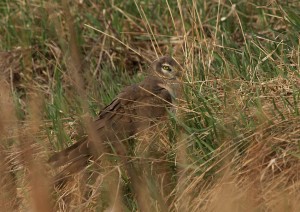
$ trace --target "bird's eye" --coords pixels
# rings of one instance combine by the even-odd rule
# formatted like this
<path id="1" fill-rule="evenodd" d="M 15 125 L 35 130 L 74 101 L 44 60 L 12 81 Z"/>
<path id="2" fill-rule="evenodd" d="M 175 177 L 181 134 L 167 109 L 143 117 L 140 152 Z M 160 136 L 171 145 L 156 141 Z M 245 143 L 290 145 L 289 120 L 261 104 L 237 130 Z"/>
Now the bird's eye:
<path id="1" fill-rule="evenodd" d="M 170 72 L 171 70 L 171 68 L 169 66 L 165 65 L 164 66 L 163 64 L 162 69 L 167 71 Z"/>

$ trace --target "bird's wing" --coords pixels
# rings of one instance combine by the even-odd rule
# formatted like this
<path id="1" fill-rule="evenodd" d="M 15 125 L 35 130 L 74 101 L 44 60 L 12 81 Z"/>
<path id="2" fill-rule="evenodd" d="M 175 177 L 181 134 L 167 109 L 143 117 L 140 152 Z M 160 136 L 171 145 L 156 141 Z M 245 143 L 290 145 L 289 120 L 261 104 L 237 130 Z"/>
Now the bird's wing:
<path id="1" fill-rule="evenodd" d="M 95 120 L 95 129 L 100 130 L 108 124 L 108 122 L 116 121 L 116 119 L 123 118 L 125 118 L 123 117 L 130 114 L 125 114 L 127 109 L 129 105 L 137 99 L 138 99 L 139 94 L 138 89 L 139 91 L 138 85 L 135 84 L 124 88 L 120 93 L 111 103 L 101 110 L 101 111 L 98 116 Z"/>
<path id="2" fill-rule="evenodd" d="M 88 146 L 86 142 L 86 138 L 85 138 L 81 140 L 63 150 L 54 154 L 49 158 L 48 162 L 51 163 L 55 163 L 55 166 L 59 167 L 60 166 L 65 165 L 69 162 L 72 162 L 72 160 L 76 160 L 78 156 L 83 157 L 81 156 L 88 157 L 89 153 L 88 148 Z"/>
<path id="3" fill-rule="evenodd" d="M 152 115 L 154 119 L 155 118 L 161 116 L 166 112 L 164 108 L 172 103 L 172 98 L 173 96 L 172 91 L 169 90 L 162 80 L 156 77 L 147 77 L 143 82 L 129 86 L 122 90 L 120 94 L 107 106 L 101 111 L 99 115 L 95 120 L 96 129 L 100 130 L 106 126 L 110 123 L 115 123 L 122 119 L 122 123 L 126 124 L 125 119 L 129 122 L 137 121 L 139 119 L 143 119 L 146 117 L 151 118 Z"/>
<path id="4" fill-rule="evenodd" d="M 109 105 L 105 107 L 94 121 L 94 126 L 100 136 L 98 138 L 104 138 L 103 134 L 108 134 L 112 135 L 120 131 L 125 139 L 136 133 L 139 126 L 143 121 L 148 118 L 148 120 L 161 117 L 167 115 L 166 108 L 172 101 L 172 93 L 164 86 L 164 82 L 158 78 L 152 77 L 148 77 L 143 82 L 126 87 Z M 90 147 L 91 143 L 88 139 L 80 141 L 50 157 L 49 162 L 53 163 L 56 167 L 66 166 L 59 175 L 57 182 L 64 182 L 65 177 L 73 174 L 83 169 L 93 155 L 93 150 L 91 150 L 97 146 Z M 106 142 L 97 140 L 95 143 L 100 142 Z"/>

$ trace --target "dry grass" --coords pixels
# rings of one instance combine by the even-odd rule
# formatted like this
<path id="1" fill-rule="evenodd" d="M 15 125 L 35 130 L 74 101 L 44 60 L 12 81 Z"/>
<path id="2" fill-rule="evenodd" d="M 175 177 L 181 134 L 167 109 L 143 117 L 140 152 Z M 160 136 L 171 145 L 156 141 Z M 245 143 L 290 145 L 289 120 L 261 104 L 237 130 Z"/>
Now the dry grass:
<path id="1" fill-rule="evenodd" d="M 224 211 L 299 211 L 300 167 L 299 157 L 300 127 L 299 105 L 300 87 L 300 42 L 299 38 L 300 4 L 296 1 L 281 2 L 277 1 L 164 1 L 83 1 L 63 2 L 25 1 L 13 1 L 0 4 L 1 13 L 0 42 L 0 131 L 1 135 L 0 154 L 0 184 L 1 190 L 0 201 L 3 211 Z M 54 151 L 61 149 L 80 139 L 86 132 L 90 135 L 89 117 L 97 114 L 98 110 L 110 102 L 123 86 L 140 81 L 142 72 L 150 61 L 162 54 L 172 54 L 184 67 L 184 93 L 177 106 L 175 118 L 171 113 L 169 130 L 163 130 L 155 140 L 157 154 L 149 155 L 144 169 L 138 169 L 144 165 L 138 152 L 133 150 L 130 156 L 131 164 L 127 164 L 110 154 L 98 164 L 94 164 L 75 176 L 63 190 L 55 190 L 52 186 L 52 177 L 56 172 L 46 161 Z M 164 182 L 168 182 L 169 195 L 162 194 Z M 131 168 L 134 174 L 128 172 Z"/>

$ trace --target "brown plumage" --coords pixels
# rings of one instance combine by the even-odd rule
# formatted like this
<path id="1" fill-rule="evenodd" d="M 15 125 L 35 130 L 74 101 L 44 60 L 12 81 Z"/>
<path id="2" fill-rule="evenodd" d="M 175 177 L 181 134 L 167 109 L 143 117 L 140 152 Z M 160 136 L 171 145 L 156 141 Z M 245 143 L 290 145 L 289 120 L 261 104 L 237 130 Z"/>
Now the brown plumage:
<path id="1" fill-rule="evenodd" d="M 110 152 L 114 151 L 121 155 L 126 155 L 126 139 L 139 133 L 142 133 L 167 117 L 167 108 L 170 108 L 174 100 L 176 93 L 173 88 L 174 83 L 181 73 L 180 65 L 170 56 L 164 56 L 154 61 L 151 65 L 148 71 L 147 76 L 141 83 L 132 85 L 127 87 L 107 106 L 103 109 L 99 115 L 93 122 L 94 131 L 97 135 L 87 139 L 82 140 L 65 149 L 53 155 L 48 161 L 56 167 L 64 166 L 63 171 L 57 176 L 56 185 L 62 186 L 69 176 L 81 170 L 88 165 L 90 159 L 94 160 L 99 157 L 105 152 Z"/>

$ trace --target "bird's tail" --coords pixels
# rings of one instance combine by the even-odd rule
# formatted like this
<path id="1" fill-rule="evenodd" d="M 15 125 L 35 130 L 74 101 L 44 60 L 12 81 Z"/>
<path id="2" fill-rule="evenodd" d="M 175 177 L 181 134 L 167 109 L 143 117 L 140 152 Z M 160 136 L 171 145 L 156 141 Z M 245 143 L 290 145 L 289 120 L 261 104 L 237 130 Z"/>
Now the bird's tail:
<path id="1" fill-rule="evenodd" d="M 62 171 L 59 172 L 54 179 L 55 187 L 60 188 L 64 187 L 66 183 L 70 178 L 71 176 L 87 167 L 89 161 L 91 157 L 91 155 L 88 148 L 88 141 L 86 140 L 82 140 L 78 142 L 67 148 L 66 149 L 56 153 L 49 158 L 48 162 L 52 164 L 55 168 L 63 167 Z"/>

